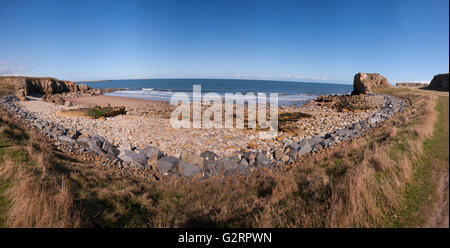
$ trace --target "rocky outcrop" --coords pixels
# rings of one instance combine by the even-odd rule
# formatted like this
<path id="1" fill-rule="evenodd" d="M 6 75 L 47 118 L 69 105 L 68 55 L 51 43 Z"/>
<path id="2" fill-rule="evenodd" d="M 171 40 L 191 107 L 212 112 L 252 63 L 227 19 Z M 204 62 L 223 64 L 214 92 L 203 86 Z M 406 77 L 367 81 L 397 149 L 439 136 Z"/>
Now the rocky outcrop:
<path id="1" fill-rule="evenodd" d="M 353 90 L 352 95 L 363 94 L 373 93 L 373 89 L 378 88 L 386 88 L 390 87 L 390 85 L 387 79 L 383 76 L 377 73 L 364 73 L 360 72 L 355 75 L 353 85 L 354 89 Z"/>
<path id="2" fill-rule="evenodd" d="M 87 85 L 83 84 L 77 84 L 71 81 L 66 81 L 48 77 L 0 77 L 0 81 L 10 85 L 13 85 L 15 89 L 15 92 L 21 92 L 20 95 L 26 94 L 25 96 L 32 93 L 38 93 L 48 95 L 63 93 L 76 92 L 86 92 L 91 88 Z"/>
<path id="3" fill-rule="evenodd" d="M 447 74 L 441 74 L 435 75 L 431 82 L 430 81 L 429 89 L 438 90 L 449 91 L 449 73 L 445 73 Z"/>

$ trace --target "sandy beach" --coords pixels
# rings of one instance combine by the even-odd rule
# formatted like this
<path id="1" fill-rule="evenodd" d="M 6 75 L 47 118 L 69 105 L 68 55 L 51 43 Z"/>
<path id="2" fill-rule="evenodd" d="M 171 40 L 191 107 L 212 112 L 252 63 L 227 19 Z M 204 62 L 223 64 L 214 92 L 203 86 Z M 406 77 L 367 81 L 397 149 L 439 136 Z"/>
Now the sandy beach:
<path id="1" fill-rule="evenodd" d="M 80 105 L 95 106 L 103 106 L 108 105 L 116 107 L 119 106 L 124 106 L 129 108 L 134 107 L 141 107 L 159 105 L 168 105 L 168 103 L 163 101 L 146 100 L 142 99 L 113 96 L 100 95 L 98 96 L 90 96 L 71 98 L 66 98 L 66 100 Z"/>

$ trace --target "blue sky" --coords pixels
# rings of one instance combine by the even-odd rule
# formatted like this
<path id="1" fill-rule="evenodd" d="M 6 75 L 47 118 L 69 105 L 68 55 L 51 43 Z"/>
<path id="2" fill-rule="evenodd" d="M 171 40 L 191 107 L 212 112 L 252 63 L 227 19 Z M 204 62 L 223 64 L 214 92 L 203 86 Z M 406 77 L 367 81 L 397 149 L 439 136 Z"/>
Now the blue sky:
<path id="1" fill-rule="evenodd" d="M 0 75 L 13 74 L 36 76 L 51 76 L 68 80 L 87 80 L 141 78 L 236 78 L 265 79 L 351 83 L 356 72 L 378 72 L 386 76 L 391 82 L 431 80 L 434 74 L 448 72 L 449 64 L 449 0 L 329 1 L 190 1 L 186 0 L 176 1 L 76 1 L 0 0 Z"/>

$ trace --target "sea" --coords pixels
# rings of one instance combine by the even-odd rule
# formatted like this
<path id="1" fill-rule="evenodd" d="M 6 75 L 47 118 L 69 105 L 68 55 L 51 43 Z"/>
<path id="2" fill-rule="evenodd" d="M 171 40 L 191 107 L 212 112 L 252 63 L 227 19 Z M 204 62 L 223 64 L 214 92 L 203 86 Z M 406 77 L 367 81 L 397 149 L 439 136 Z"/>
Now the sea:
<path id="1" fill-rule="evenodd" d="M 115 88 L 124 90 L 107 93 L 104 95 L 127 97 L 151 100 L 170 101 L 171 96 L 176 92 L 184 92 L 192 97 L 193 85 L 201 85 L 202 96 L 208 93 L 216 93 L 223 98 L 226 93 L 241 93 L 244 95 L 248 93 L 266 93 L 268 99 L 270 93 L 278 93 L 278 101 L 279 105 L 301 105 L 315 98 L 319 95 L 337 94 L 338 95 L 351 93 L 353 86 L 349 84 L 327 83 L 297 82 L 285 81 L 257 80 L 224 79 L 135 79 L 131 80 L 114 80 L 90 82 L 78 82 L 87 84 L 94 88 Z"/>

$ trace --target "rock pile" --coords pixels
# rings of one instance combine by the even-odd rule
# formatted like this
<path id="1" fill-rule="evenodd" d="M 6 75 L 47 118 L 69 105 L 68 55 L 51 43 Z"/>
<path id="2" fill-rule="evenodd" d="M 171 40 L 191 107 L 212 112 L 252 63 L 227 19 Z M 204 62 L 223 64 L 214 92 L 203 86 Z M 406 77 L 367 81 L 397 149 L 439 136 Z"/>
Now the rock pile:
<path id="1" fill-rule="evenodd" d="M 30 125 L 39 130 L 45 135 L 55 141 L 57 145 L 64 144 L 64 148 L 69 151 L 74 151 L 92 158 L 102 157 L 106 164 L 112 166 L 124 166 L 133 168 L 146 169 L 167 176 L 191 178 L 196 177 L 208 177 L 214 175 L 227 175 L 246 174 L 259 168 L 271 168 L 293 163 L 300 157 L 309 155 L 330 147 L 334 145 L 361 135 L 370 128 L 389 118 L 404 108 L 406 103 L 396 98 L 389 96 L 385 96 L 385 105 L 381 109 L 364 120 L 347 127 L 330 132 L 323 136 L 316 135 L 299 141 L 290 143 L 278 148 L 271 148 L 267 151 L 251 150 L 243 150 L 237 155 L 221 157 L 212 151 L 204 151 L 199 155 L 186 151 L 182 151 L 180 157 L 170 156 L 154 147 L 148 146 L 140 149 L 134 148 L 129 145 L 123 145 L 116 147 L 101 136 L 84 134 L 76 130 L 65 129 L 65 127 L 44 121 L 30 113 L 23 110 L 15 104 L 17 98 L 13 96 L 6 96 L 1 99 L 1 104 L 18 118 L 25 119 Z"/>

